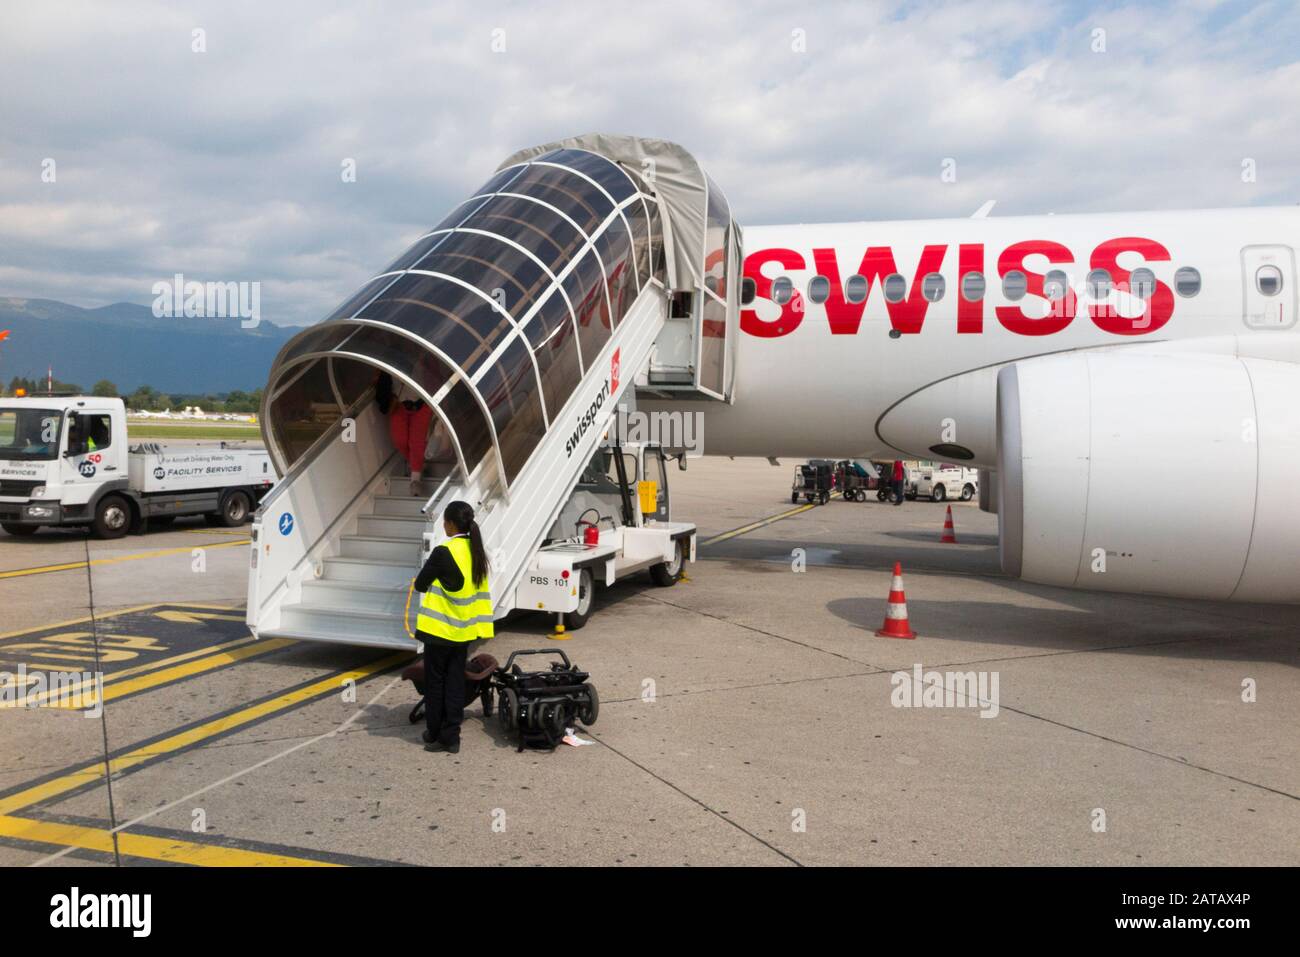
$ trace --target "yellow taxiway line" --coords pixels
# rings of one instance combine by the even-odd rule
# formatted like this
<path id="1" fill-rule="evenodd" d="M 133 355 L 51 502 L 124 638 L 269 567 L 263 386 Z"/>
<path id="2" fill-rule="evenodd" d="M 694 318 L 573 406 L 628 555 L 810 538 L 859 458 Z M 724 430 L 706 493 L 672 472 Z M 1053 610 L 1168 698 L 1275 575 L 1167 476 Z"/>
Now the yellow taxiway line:
<path id="1" fill-rule="evenodd" d="M 701 543 L 703 547 L 730 539 L 792 516 L 799 514 L 813 508 L 817 507 L 816 503 L 809 503 L 715 536 Z"/>
<path id="2" fill-rule="evenodd" d="M 312 859 L 153 836 L 120 832 L 116 835 L 117 851 L 123 855 L 169 863 L 199 866 L 289 866 L 332 867 L 340 865 Z M 0 836 L 21 841 L 85 849 L 110 854 L 114 853 L 114 834 L 106 829 L 53 822 L 39 821 L 5 815 L 0 817 Z"/>
<path id="3" fill-rule="evenodd" d="M 130 561 L 181 554 L 191 554 L 195 548 L 213 549 L 249 545 L 252 539 L 242 539 L 236 541 L 211 543 L 203 545 L 186 546 L 154 550 L 113 557 L 92 559 L 89 563 L 82 561 L 20 569 L 0 572 L 0 579 L 5 579 L 81 569 Z"/>
<path id="4" fill-rule="evenodd" d="M 336 673 L 305 686 L 204 722 L 110 760 L 111 775 L 116 776 L 142 763 L 201 743 L 206 740 L 252 722 L 340 690 L 347 681 L 357 682 L 410 659 L 410 652 L 400 652 L 348 671 Z M 100 760 L 0 799 L 0 815 L 8 815 L 25 808 L 57 797 L 105 778 L 105 764 Z"/>

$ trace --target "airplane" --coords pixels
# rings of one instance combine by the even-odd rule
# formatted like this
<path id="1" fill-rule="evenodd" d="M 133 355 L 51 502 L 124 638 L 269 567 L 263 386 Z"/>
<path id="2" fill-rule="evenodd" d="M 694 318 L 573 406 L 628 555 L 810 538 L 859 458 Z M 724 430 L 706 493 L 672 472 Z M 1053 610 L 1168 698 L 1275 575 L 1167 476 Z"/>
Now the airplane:
<path id="1" fill-rule="evenodd" d="M 643 403 L 644 408 L 693 407 L 702 414 L 705 452 L 733 456 L 817 456 L 832 448 L 854 456 L 940 459 L 986 470 L 981 506 L 998 514 L 1001 564 L 1006 573 L 1034 582 L 1087 589 L 1246 601 L 1300 601 L 1300 513 L 1289 500 L 1300 459 L 1300 344 L 1294 238 L 1300 234 L 1300 209 L 1289 207 L 988 218 L 987 206 L 971 219 L 746 227 L 733 403 Z"/>
<path id="2" fill-rule="evenodd" d="M 331 430 L 331 410 L 343 424 L 378 415 L 370 387 L 382 371 L 436 411 L 438 478 L 421 516 L 450 494 L 480 503 L 500 585 L 495 611 L 530 606 L 523 583 L 616 409 L 694 416 L 705 455 L 932 459 L 980 469 L 981 507 L 998 515 L 1000 566 L 1012 578 L 1071 588 L 1237 601 L 1300 602 L 1300 513 L 1289 501 L 1300 456 L 1300 345 L 1294 236 L 1300 233 L 1300 208 L 1270 208 L 998 217 L 987 202 L 971 219 L 743 227 L 734 222 L 724 193 L 682 147 L 665 141 L 589 133 L 517 151 L 475 192 L 321 322 L 287 341 L 271 368 L 258 421 L 282 481 L 252 536 L 268 535 L 250 572 L 249 625 L 266 633 L 340 641 L 331 603 L 350 596 L 347 574 L 408 579 L 407 554 L 427 542 L 392 537 L 420 521 L 394 522 L 377 509 L 399 507 L 378 495 L 393 448 L 386 429 Z M 319 588 L 300 587 L 308 568 L 327 576 Z M 347 532 L 363 519 L 383 535 Z M 625 522 L 638 516 L 627 494 Z"/>

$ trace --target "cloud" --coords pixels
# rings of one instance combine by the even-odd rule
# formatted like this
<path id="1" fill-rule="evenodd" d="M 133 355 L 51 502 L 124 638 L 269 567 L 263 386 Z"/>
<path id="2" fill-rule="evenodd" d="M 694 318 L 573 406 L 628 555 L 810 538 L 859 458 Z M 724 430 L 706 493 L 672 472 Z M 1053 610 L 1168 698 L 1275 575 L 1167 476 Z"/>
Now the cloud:
<path id="1" fill-rule="evenodd" d="M 152 282 L 179 272 L 201 279 L 263 282 L 263 314 L 275 322 L 315 322 L 489 175 L 502 158 L 524 146 L 594 129 L 669 138 L 692 150 L 722 185 L 741 224 L 963 216 L 991 197 L 1002 214 L 1293 203 L 1300 199 L 1300 130 L 1291 113 L 1300 72 L 1300 16 L 1290 3 L 1045 3 L 1026 0 L 828 4 L 804 11 L 773 0 L 742 4 L 483 3 L 464 5 L 299 2 L 270 4 L 32 4 L 8 13 L 0 53 L 0 294 L 59 297 L 87 306 L 123 299 L 147 303 Z M 1241 162 L 1254 159 L 1259 181 L 1241 183 Z M 57 160 L 57 182 L 41 182 L 41 162 Z M 939 178 L 945 159 L 956 161 L 956 183 Z M 356 161 L 357 182 L 342 182 L 343 161 Z M 202 29 L 207 52 L 193 52 L 194 31 Z"/>

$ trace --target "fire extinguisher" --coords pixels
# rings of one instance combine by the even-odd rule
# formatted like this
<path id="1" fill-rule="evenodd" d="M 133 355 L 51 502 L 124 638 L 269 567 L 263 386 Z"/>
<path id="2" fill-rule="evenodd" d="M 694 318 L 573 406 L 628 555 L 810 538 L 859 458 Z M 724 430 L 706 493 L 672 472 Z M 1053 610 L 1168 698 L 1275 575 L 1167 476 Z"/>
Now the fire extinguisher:
<path id="1" fill-rule="evenodd" d="M 582 537 L 584 546 L 589 547 L 594 547 L 599 544 L 599 530 L 598 525 L 600 518 L 599 512 L 595 508 L 590 508 L 583 512 L 576 524 L 582 531 Z M 596 515 L 596 522 L 585 521 L 585 515 L 589 512 L 594 512 Z"/>

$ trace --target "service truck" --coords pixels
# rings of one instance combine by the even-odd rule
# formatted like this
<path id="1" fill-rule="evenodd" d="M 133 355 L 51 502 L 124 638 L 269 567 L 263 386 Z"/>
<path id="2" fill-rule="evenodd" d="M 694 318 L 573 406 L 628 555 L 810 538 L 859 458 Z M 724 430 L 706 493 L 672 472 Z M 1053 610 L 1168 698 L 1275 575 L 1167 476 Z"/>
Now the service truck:
<path id="1" fill-rule="evenodd" d="M 261 448 L 231 448 L 221 443 L 170 448 L 149 443 L 128 447 L 126 408 L 121 398 L 41 395 L 0 399 L 0 527 L 13 536 L 30 536 L 44 526 L 89 526 L 96 536 L 109 539 L 167 523 L 179 516 L 204 515 L 210 524 L 233 526 L 244 523 L 275 481 L 268 454 Z"/>
<path id="2" fill-rule="evenodd" d="M 979 492 L 978 470 L 945 463 L 920 462 L 915 468 L 909 468 L 906 495 L 910 500 L 922 496 L 927 497 L 936 502 L 941 502 L 954 497 L 959 497 L 964 501 L 969 501 Z"/>

